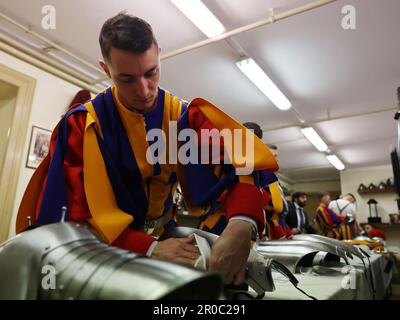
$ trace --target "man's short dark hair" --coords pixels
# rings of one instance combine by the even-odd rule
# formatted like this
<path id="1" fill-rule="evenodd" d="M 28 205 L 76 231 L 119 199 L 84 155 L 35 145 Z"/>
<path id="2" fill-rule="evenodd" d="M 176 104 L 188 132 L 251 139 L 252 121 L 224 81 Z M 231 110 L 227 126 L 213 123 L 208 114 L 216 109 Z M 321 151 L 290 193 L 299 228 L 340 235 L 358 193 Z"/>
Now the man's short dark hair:
<path id="1" fill-rule="evenodd" d="M 276 145 L 272 144 L 271 144 L 266 145 L 270 148 L 268 149 L 278 150 L 278 147 Z"/>
<path id="2" fill-rule="evenodd" d="M 254 130 L 254 134 L 259 138 L 262 139 L 263 135 L 263 132 L 261 128 L 257 123 L 251 122 L 247 122 L 243 123 L 243 127 L 244 125 L 246 128 Z"/>
<path id="3" fill-rule="evenodd" d="M 295 191 L 292 195 L 292 202 L 294 203 L 296 199 L 297 199 L 303 196 L 307 196 L 308 195 L 304 192 L 300 191 L 296 192 Z"/>
<path id="4" fill-rule="evenodd" d="M 355 198 L 354 194 L 350 193 L 348 193 L 344 196 L 349 196 L 353 198 L 354 200 L 355 202 L 356 200 L 356 196 Z"/>
<path id="5" fill-rule="evenodd" d="M 320 202 L 322 199 L 323 198 L 328 195 L 330 196 L 330 193 L 328 192 L 322 192 L 318 194 L 318 198 Z"/>
<path id="6" fill-rule="evenodd" d="M 143 53 L 149 49 L 154 44 L 158 45 L 154 35 L 151 26 L 144 20 L 135 16 L 122 12 L 107 20 L 103 25 L 100 33 L 99 40 L 101 50 L 104 60 L 109 61 L 111 48 L 115 48 L 135 53 Z"/>

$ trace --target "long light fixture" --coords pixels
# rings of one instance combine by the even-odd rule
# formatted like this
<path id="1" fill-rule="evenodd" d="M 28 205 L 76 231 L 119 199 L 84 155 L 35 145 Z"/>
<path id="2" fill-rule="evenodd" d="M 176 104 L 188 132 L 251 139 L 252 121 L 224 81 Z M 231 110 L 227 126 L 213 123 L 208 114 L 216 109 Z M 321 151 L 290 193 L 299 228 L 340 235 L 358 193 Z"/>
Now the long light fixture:
<path id="1" fill-rule="evenodd" d="M 326 144 L 318 134 L 312 127 L 307 127 L 301 129 L 302 134 L 319 150 L 317 151 L 325 152 L 328 150 L 328 146 Z"/>
<path id="2" fill-rule="evenodd" d="M 279 89 L 272 81 L 257 63 L 251 58 L 247 58 L 236 63 L 237 66 L 246 76 L 263 94 L 267 96 L 276 107 L 283 111 L 289 110 L 292 107 L 290 102 Z"/>
<path id="3" fill-rule="evenodd" d="M 171 0 L 172 3 L 190 20 L 209 38 L 212 38 L 216 36 L 225 32 L 225 28 L 223 25 L 207 7 L 199 0 Z"/>
<path id="4" fill-rule="evenodd" d="M 326 156 L 327 160 L 338 170 L 342 170 L 345 169 L 345 165 L 343 163 L 336 155 L 332 154 Z"/>

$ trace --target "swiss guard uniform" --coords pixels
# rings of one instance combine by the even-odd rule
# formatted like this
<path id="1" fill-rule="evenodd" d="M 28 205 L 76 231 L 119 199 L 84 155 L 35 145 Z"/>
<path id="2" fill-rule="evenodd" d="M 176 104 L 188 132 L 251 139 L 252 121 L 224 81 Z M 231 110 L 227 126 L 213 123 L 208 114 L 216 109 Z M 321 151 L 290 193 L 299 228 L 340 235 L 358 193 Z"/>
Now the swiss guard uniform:
<path id="1" fill-rule="evenodd" d="M 50 152 L 35 172 L 23 196 L 17 219 L 17 232 L 25 230 L 29 215 L 33 223 L 40 225 L 62 221 L 62 206 L 67 208 L 66 221 L 76 221 L 88 223 L 89 227 L 110 244 L 139 253 L 145 254 L 163 229 L 175 225 L 172 196 L 178 182 L 181 186 L 186 206 L 193 215 L 214 219 L 223 216 L 226 221 L 239 216 L 255 222 L 260 235 L 265 227 L 263 208 L 265 203 L 258 180 L 253 178 L 254 173 L 247 176 L 237 176 L 235 169 L 242 167 L 234 158 L 231 163 L 213 164 L 195 164 L 169 160 L 169 144 L 178 143 L 169 127 L 170 121 L 177 121 L 178 131 L 189 128 L 197 133 L 198 145 L 208 145 L 210 141 L 201 141 L 200 129 L 242 129 L 242 136 L 252 133 L 209 102 L 199 98 L 188 104 L 162 88 L 158 88 L 158 96 L 155 108 L 142 115 L 124 107 L 118 98 L 116 86 L 112 86 L 89 101 L 70 109 L 54 130 L 51 140 Z M 153 164 L 146 159 L 147 149 L 156 141 L 147 142 L 147 133 L 152 129 L 162 129 L 166 136 L 165 147 L 167 163 L 157 161 Z M 278 166 L 272 154 L 260 139 L 254 136 L 254 172 L 261 170 L 276 171 Z"/>
<path id="2" fill-rule="evenodd" d="M 291 239 L 293 235 L 290 228 L 285 221 L 285 214 L 287 214 L 288 209 L 288 205 L 284 196 L 282 188 L 280 187 L 278 179 L 275 174 L 267 171 L 262 171 L 260 174 L 260 179 L 263 186 L 264 201 L 265 201 L 264 209 L 266 218 L 266 235 L 269 240 L 286 239 Z"/>
<path id="3" fill-rule="evenodd" d="M 342 239 L 342 233 L 341 231 L 343 218 L 339 216 L 332 210 L 324 205 L 320 205 L 317 210 L 316 219 L 324 236 L 340 240 Z"/>

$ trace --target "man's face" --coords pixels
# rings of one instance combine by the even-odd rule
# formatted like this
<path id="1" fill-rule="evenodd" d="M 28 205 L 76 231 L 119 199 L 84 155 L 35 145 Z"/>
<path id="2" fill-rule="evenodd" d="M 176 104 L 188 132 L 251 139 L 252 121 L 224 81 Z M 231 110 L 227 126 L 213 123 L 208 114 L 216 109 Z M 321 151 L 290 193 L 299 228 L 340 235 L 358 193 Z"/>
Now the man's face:
<path id="1" fill-rule="evenodd" d="M 371 231 L 373 229 L 371 225 L 367 224 L 364 226 L 364 228 L 367 233 Z"/>
<path id="2" fill-rule="evenodd" d="M 278 151 L 276 149 L 272 149 L 272 147 L 270 150 L 273 156 L 275 157 L 276 161 L 278 161 Z"/>
<path id="3" fill-rule="evenodd" d="M 119 98 L 125 107 L 141 112 L 149 111 L 155 104 L 157 96 L 160 73 L 159 48 L 154 43 L 148 50 L 143 53 L 137 54 L 116 48 L 112 48 L 110 52 L 110 59 L 105 63 L 100 63 L 102 67 L 107 74 L 113 81 L 117 88 Z"/>
<path id="4" fill-rule="evenodd" d="M 351 195 L 347 195 L 343 198 L 345 199 L 352 203 L 355 203 L 356 201 Z"/>
<path id="5" fill-rule="evenodd" d="M 306 205 L 307 200 L 307 196 L 305 195 L 301 195 L 303 196 L 298 197 L 296 201 L 299 206 L 301 207 L 305 207 Z"/>
<path id="6" fill-rule="evenodd" d="M 331 201 L 331 199 L 330 195 L 326 195 L 322 197 L 321 202 L 323 204 L 326 206 L 330 206 L 329 205 Z"/>

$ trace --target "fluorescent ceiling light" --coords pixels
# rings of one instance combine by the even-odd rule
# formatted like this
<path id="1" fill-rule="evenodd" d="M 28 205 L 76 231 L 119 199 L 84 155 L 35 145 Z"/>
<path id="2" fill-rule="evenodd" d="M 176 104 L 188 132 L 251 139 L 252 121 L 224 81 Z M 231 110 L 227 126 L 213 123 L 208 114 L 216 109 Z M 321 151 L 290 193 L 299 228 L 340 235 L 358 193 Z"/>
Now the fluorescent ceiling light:
<path id="1" fill-rule="evenodd" d="M 326 157 L 329 162 L 338 170 L 342 170 L 346 168 L 345 167 L 341 160 L 335 155 L 331 154 L 333 155 L 327 155 Z"/>
<path id="2" fill-rule="evenodd" d="M 276 107 L 283 111 L 289 110 L 292 107 L 290 102 L 279 89 L 272 81 L 255 61 L 251 58 L 247 58 L 236 63 L 237 67 L 245 74 L 250 81 L 267 96 Z"/>
<path id="3" fill-rule="evenodd" d="M 318 134 L 312 127 L 307 127 L 301 129 L 302 134 L 316 147 L 319 151 L 324 152 L 328 150 L 328 146 L 326 144 Z"/>
<path id="4" fill-rule="evenodd" d="M 194 24 L 209 38 L 211 38 L 221 34 L 225 32 L 225 28 L 222 24 L 206 6 L 199 0 L 171 0 L 172 3 Z"/>

